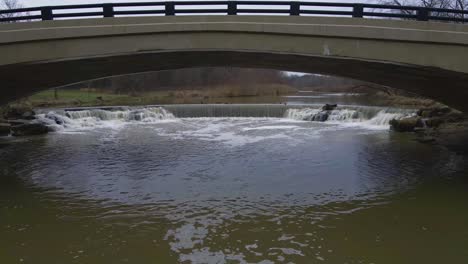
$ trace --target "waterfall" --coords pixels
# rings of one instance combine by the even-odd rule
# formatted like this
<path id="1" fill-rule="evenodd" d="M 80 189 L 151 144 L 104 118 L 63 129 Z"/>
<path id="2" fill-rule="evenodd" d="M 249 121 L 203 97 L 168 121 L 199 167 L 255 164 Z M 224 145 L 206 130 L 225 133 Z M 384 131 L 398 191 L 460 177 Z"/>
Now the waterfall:
<path id="1" fill-rule="evenodd" d="M 165 109 L 161 107 L 152 107 L 148 108 L 144 108 L 131 110 L 132 109 L 124 110 L 119 110 L 115 111 L 99 109 L 82 110 L 66 111 L 66 116 L 72 119 L 76 119 L 91 118 L 102 120 L 114 120 L 137 121 L 144 121 L 149 122 L 159 120 L 174 118 L 172 114 Z"/>
<path id="2" fill-rule="evenodd" d="M 214 105 L 175 105 L 142 107 L 88 108 L 44 110 L 36 116 L 38 120 L 56 131 L 67 128 L 77 129 L 101 126 L 112 126 L 138 122 L 153 123 L 179 120 L 183 118 L 198 118 L 202 117 L 213 118 L 233 117 L 240 118 L 244 117 L 257 118 L 280 118 L 305 121 L 318 121 L 335 124 L 357 124 L 365 126 L 388 128 L 390 120 L 402 118 L 414 114 L 413 110 L 376 107 L 354 106 L 342 106 L 330 111 L 323 111 L 320 105 L 300 105 L 260 104 L 244 105 L 238 104 Z"/>
<path id="3" fill-rule="evenodd" d="M 287 118 L 298 120 L 311 121 L 324 121 L 330 123 L 352 123 L 371 126 L 375 126 L 388 127 L 390 120 L 395 119 L 400 119 L 414 114 L 414 110 L 389 108 L 356 106 L 344 107 L 346 108 L 340 107 L 331 111 L 324 111 L 320 108 L 311 108 L 307 107 L 303 108 L 291 108 L 286 111 L 285 116 Z"/>
<path id="4" fill-rule="evenodd" d="M 37 119 L 48 126 L 53 130 L 61 130 L 65 128 L 77 129 L 81 128 L 101 126 L 103 125 L 112 126 L 119 122 L 127 123 L 130 122 L 143 122 L 150 123 L 165 120 L 170 120 L 175 119 L 174 115 L 162 107 L 147 107 L 149 108 L 126 109 L 118 109 L 114 110 L 110 109 L 81 109 L 45 111 L 36 115 Z"/>

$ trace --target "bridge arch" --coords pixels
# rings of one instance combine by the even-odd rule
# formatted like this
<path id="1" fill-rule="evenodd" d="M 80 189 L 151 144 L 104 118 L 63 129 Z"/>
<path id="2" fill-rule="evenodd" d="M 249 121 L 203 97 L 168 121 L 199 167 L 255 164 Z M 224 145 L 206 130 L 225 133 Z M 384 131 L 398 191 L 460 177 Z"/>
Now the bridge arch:
<path id="1" fill-rule="evenodd" d="M 460 110 L 468 111 L 465 99 L 468 94 L 468 27 L 464 25 L 413 21 L 375 20 L 325 17 L 230 16 L 179 16 L 175 17 L 134 17 L 36 22 L 0 25 L 0 57 L 1 103 L 24 97 L 38 91 L 82 81 L 132 73 L 205 66 L 227 66 L 267 68 L 292 71 L 318 73 L 352 78 L 405 90 L 440 101 Z"/>

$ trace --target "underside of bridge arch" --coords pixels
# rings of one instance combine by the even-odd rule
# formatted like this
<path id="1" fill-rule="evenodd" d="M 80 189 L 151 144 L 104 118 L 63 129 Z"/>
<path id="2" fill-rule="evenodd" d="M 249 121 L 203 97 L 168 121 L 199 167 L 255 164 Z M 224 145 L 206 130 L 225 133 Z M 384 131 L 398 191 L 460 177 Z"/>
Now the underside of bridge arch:
<path id="1" fill-rule="evenodd" d="M 444 103 L 459 110 L 468 112 L 468 105 L 466 101 L 468 94 L 468 74 L 445 70 L 439 68 L 415 66 L 402 64 L 326 56 L 312 56 L 296 54 L 244 51 L 212 50 L 190 51 L 137 52 L 132 54 L 125 54 L 65 60 L 49 61 L 0 66 L 0 77 L 2 89 L 1 104 L 25 97 L 42 90 L 63 86 L 79 82 L 127 74 L 196 67 L 217 67 L 224 66 L 274 69 L 288 71 L 315 73 L 351 78 L 407 91 Z"/>

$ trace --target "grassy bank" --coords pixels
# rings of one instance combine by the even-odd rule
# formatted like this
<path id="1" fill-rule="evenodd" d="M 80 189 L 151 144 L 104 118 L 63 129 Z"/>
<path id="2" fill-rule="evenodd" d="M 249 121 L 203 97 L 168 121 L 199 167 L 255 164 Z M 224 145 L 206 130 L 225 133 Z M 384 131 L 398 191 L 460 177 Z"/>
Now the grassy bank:
<path id="1" fill-rule="evenodd" d="M 395 107 L 412 108 L 419 108 L 440 107 L 444 105 L 431 99 L 419 97 L 414 97 L 399 95 L 390 95 L 383 92 L 378 92 L 376 93 L 367 95 L 369 99 L 378 105 L 382 105 Z"/>
<path id="2" fill-rule="evenodd" d="M 136 96 L 112 94 L 112 93 L 99 92 L 90 90 L 59 90 L 56 97 L 53 90 L 48 90 L 36 94 L 25 99 L 23 101 L 30 104 L 34 107 L 55 107 L 78 106 L 91 106 L 114 105 L 128 105 L 149 104 L 159 100 L 161 96 L 157 94 L 148 94 Z"/>
<path id="3" fill-rule="evenodd" d="M 279 96 L 294 93 L 296 89 L 283 85 L 257 85 L 259 86 L 245 87 L 229 86 L 217 87 L 210 89 L 184 89 L 157 91 L 130 94 L 118 94 L 107 92 L 97 91 L 92 89 L 58 90 L 56 94 L 54 90 L 49 90 L 38 93 L 23 100 L 34 107 L 55 107 L 78 106 L 128 105 L 174 104 L 186 104 L 191 103 L 195 104 L 206 103 L 271 103 L 280 102 Z"/>
<path id="4" fill-rule="evenodd" d="M 296 90 L 286 85 L 272 85 L 238 86 L 225 86 L 208 89 L 202 87 L 189 89 L 170 89 L 140 93 L 126 94 L 119 94 L 88 89 L 58 90 L 57 94 L 52 90 L 43 91 L 20 101 L 21 103 L 30 105 L 35 108 L 52 107 L 76 107 L 99 106 L 126 105 L 181 104 L 204 104 L 227 103 L 281 103 L 285 100 L 281 96 L 286 95 L 295 94 Z M 374 105 L 398 107 L 423 108 L 440 106 L 441 104 L 429 99 L 384 93 L 385 92 L 373 92 L 366 95 L 369 101 Z"/>

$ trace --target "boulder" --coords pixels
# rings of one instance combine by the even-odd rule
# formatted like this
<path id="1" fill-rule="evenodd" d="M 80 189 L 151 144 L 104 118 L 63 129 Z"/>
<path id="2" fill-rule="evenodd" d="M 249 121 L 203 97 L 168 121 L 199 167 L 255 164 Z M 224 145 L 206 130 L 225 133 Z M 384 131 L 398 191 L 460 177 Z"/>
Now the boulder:
<path id="1" fill-rule="evenodd" d="M 424 127 L 424 125 L 420 117 L 411 117 L 400 119 L 391 119 L 390 123 L 392 130 L 399 132 L 414 132 L 416 128 Z"/>
<path id="2" fill-rule="evenodd" d="M 330 115 L 329 111 L 322 111 L 315 114 L 306 117 L 302 120 L 311 121 L 325 122 L 327 120 L 328 120 L 329 115 Z"/>
<path id="3" fill-rule="evenodd" d="M 8 136 L 10 133 L 11 129 L 11 125 L 7 123 L 0 123 L 0 136 Z"/>
<path id="4" fill-rule="evenodd" d="M 31 110 L 32 111 L 27 111 L 22 114 L 22 118 L 27 120 L 31 120 L 35 119 L 35 112 Z"/>
<path id="5" fill-rule="evenodd" d="M 11 105 L 7 106 L 5 111 L 4 112 L 4 117 L 7 119 L 34 119 L 35 112 L 33 111 L 32 107 L 26 104 L 13 104 L 15 105 Z"/>
<path id="6" fill-rule="evenodd" d="M 26 123 L 24 124 L 16 125 L 12 127 L 11 128 L 13 137 L 14 136 L 20 136 L 37 135 L 44 134 L 48 133 L 49 129 L 46 125 L 39 123 Z"/>
<path id="7" fill-rule="evenodd" d="M 435 128 L 439 126 L 443 123 L 447 121 L 447 119 L 443 117 L 435 117 L 433 118 L 429 118 L 424 120 L 425 123 L 428 127 Z"/>
<path id="8" fill-rule="evenodd" d="M 468 154 L 468 121 L 463 122 L 455 123 L 444 123 L 437 129 L 435 134 L 437 138 L 438 143 L 442 145 L 455 152 L 466 155 Z"/>
<path id="9" fill-rule="evenodd" d="M 337 104 L 325 104 L 322 108 L 323 111 L 329 111 L 334 110 L 337 106 Z"/>
<path id="10" fill-rule="evenodd" d="M 423 108 L 419 110 L 418 109 L 417 115 L 422 117 L 425 118 L 440 117 L 446 115 L 452 111 L 452 109 L 448 107 L 433 107 L 429 108 Z"/>
<path id="11" fill-rule="evenodd" d="M 467 115 L 461 112 L 455 111 L 451 111 L 453 112 L 450 112 L 446 115 L 444 117 L 446 122 L 463 122 L 467 120 L 468 120 L 468 119 Z"/>
<path id="12" fill-rule="evenodd" d="M 329 113 L 330 112 L 325 111 L 321 111 L 323 112 L 319 112 L 319 113 L 312 116 L 312 120 L 310 121 L 314 121 L 325 122 L 327 119 L 328 121 Z"/>
<path id="13" fill-rule="evenodd" d="M 450 123 L 461 122 L 467 120 L 467 116 L 461 112 L 451 109 L 447 107 L 436 107 L 432 108 L 425 108 L 418 110 L 417 115 L 423 118 L 426 125 L 431 128 L 436 128 L 445 123 Z"/>
<path id="14" fill-rule="evenodd" d="M 49 113 L 44 116 L 48 119 L 52 120 L 56 123 L 55 124 L 61 125 L 65 124 L 65 121 L 63 117 L 53 114 Z"/>

